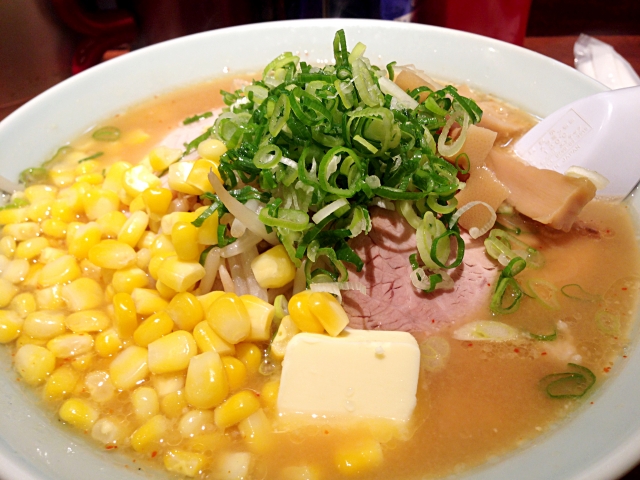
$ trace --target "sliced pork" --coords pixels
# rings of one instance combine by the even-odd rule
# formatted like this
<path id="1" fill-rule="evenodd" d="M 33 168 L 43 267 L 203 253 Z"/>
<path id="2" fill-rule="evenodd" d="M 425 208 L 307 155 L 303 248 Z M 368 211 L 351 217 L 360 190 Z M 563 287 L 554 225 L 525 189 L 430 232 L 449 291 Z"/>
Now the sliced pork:
<path id="1" fill-rule="evenodd" d="M 350 317 L 352 327 L 363 329 L 396 330 L 411 332 L 434 332 L 445 326 L 467 319 L 477 310 L 487 307 L 498 274 L 496 266 L 485 254 L 482 241 L 464 238 L 467 246 L 463 264 L 449 272 L 455 283 L 454 288 L 447 291 L 441 290 L 428 294 L 419 291 L 413 286 L 409 277 L 411 270 L 409 255 L 416 252 L 415 231 L 399 213 L 379 208 L 371 208 L 372 230 L 369 236 L 361 235 L 352 241 L 352 246 L 366 264 L 360 273 L 350 268 L 349 278 L 366 284 L 368 296 L 356 291 L 343 291 L 343 305 Z"/>

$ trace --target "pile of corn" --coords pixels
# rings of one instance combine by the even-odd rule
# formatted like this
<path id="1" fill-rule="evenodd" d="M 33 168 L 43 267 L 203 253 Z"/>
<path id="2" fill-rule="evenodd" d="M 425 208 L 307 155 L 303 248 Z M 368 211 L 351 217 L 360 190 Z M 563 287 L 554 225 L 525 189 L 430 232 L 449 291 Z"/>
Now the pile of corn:
<path id="1" fill-rule="evenodd" d="M 202 157 L 194 161 L 179 161 L 180 151 L 157 147 L 138 166 L 120 161 L 106 167 L 96 160 L 77 161 L 86 154 L 77 152 L 49 170 L 50 183 L 29 186 L 19 195 L 26 205 L 0 210 L 0 343 L 15 343 L 14 365 L 22 381 L 40 388 L 44 399 L 58 409 L 59 418 L 103 443 L 106 448 L 130 447 L 138 453 L 161 457 L 167 470 L 192 477 L 211 471 L 227 472 L 223 478 L 241 478 L 256 455 L 265 454 L 274 446 L 272 421 L 278 392 L 278 369 L 268 375 L 259 373 L 268 348 L 276 361 L 282 359 L 289 339 L 299 331 L 325 332 L 336 336 L 349 321 L 338 301 L 329 294 L 306 291 L 295 294 L 289 303 L 289 312 L 276 327 L 274 305 L 254 296 L 215 291 L 200 295 L 197 286 L 206 273 L 198 258 L 206 247 L 217 244 L 218 215 L 212 215 L 198 228 L 191 223 L 206 205 L 189 212 L 170 212 L 175 198 L 213 191 L 206 177 L 226 148 L 219 141 L 207 140 L 197 149 Z M 262 288 L 281 288 L 291 283 L 296 272 L 283 247 L 277 246 L 259 255 L 252 264 L 253 273 Z M 370 461 L 368 453 L 340 452 L 335 461 L 347 469 Z M 161 172 L 168 170 L 168 188 L 162 185 Z M 242 438 L 243 448 L 231 447 L 232 439 Z"/>

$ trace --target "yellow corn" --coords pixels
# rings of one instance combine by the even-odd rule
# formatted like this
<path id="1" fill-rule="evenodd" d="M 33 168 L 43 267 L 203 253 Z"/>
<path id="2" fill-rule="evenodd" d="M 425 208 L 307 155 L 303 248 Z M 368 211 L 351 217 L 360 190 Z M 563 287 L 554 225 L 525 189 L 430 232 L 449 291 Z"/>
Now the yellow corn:
<path id="1" fill-rule="evenodd" d="M 25 318 L 22 330 L 23 333 L 34 338 L 43 339 L 49 339 L 61 335 L 66 331 L 65 320 L 65 315 L 61 312 L 42 310 L 30 314 Z"/>
<path id="2" fill-rule="evenodd" d="M 46 247 L 42 249 L 37 260 L 40 263 L 44 265 L 50 263 L 55 260 L 64 256 L 68 253 L 65 249 L 59 248 L 50 247 Z"/>
<path id="3" fill-rule="evenodd" d="M 186 181 L 193 167 L 193 162 L 182 161 L 180 162 L 174 163 L 169 166 L 168 182 L 171 189 L 178 192 L 193 195 L 198 195 L 201 193 L 200 189 L 193 186 Z"/>
<path id="4" fill-rule="evenodd" d="M 151 343 L 170 333 L 173 329 L 174 324 L 169 315 L 166 312 L 162 311 L 148 317 L 137 327 L 133 334 L 134 341 L 141 346 L 146 347 Z"/>
<path id="5" fill-rule="evenodd" d="M 383 454 L 381 446 L 379 442 L 373 439 L 365 439 L 358 442 L 349 444 L 344 446 L 337 451 L 334 457 L 334 462 L 339 472 L 344 475 L 358 475 L 375 469 L 382 465 L 383 459 Z"/>
<path id="6" fill-rule="evenodd" d="M 123 186 L 127 194 L 134 198 L 144 192 L 147 188 L 160 186 L 160 180 L 149 168 L 142 164 L 139 164 L 125 171 L 122 179 Z"/>
<path id="7" fill-rule="evenodd" d="M 16 312 L 9 310 L 0 310 L 0 343 L 5 344 L 13 341 L 20 335 L 23 322 L 23 318 Z"/>
<path id="8" fill-rule="evenodd" d="M 49 263 L 42 268 L 38 280 L 38 284 L 42 287 L 49 287 L 59 283 L 66 283 L 78 279 L 81 275 L 81 271 L 77 262 L 73 255 L 65 255 Z"/>
<path id="9" fill-rule="evenodd" d="M 28 214 L 30 208 L 26 207 L 22 207 L 20 208 L 6 209 L 0 210 L 0 225 L 6 225 L 19 223 L 26 222 L 30 219 Z"/>
<path id="10" fill-rule="evenodd" d="M 15 296 L 12 300 L 10 304 L 10 308 L 15 312 L 22 318 L 25 318 L 28 314 L 32 313 L 37 310 L 37 305 L 35 297 L 32 293 L 27 292 L 23 292 Z"/>
<path id="11" fill-rule="evenodd" d="M 32 222 L 22 222 L 20 223 L 14 223 L 5 225 L 2 230 L 2 234 L 5 236 L 9 236 L 13 238 L 17 241 L 22 241 L 37 236 L 40 232 L 40 227 L 38 223 Z M 1 210 L 0 213 L 15 211 L 21 209 L 9 209 L 7 210 Z"/>
<path id="12" fill-rule="evenodd" d="M 54 285 L 54 286 L 35 291 L 37 307 L 41 309 L 55 310 L 64 308 L 66 305 L 64 299 L 62 298 L 60 285 Z"/>
<path id="13" fill-rule="evenodd" d="M 194 261 L 198 259 L 200 254 L 200 249 L 198 243 L 198 229 L 191 223 L 179 221 L 173 225 L 171 232 L 171 238 L 172 242 L 175 247 L 178 258 L 183 261 Z"/>
<path id="14" fill-rule="evenodd" d="M 261 390 L 260 395 L 260 401 L 264 408 L 274 409 L 276 405 L 278 396 L 279 388 L 280 381 L 270 381 L 264 384 Z"/>
<path id="15" fill-rule="evenodd" d="M 162 397 L 160 401 L 160 409 L 163 414 L 170 418 L 176 418 L 181 416 L 188 409 L 188 405 L 183 390 L 177 390 Z"/>
<path id="16" fill-rule="evenodd" d="M 107 213 L 97 218 L 96 222 L 102 230 L 102 236 L 106 238 L 115 239 L 118 235 L 123 226 L 127 220 L 127 217 L 121 212 L 116 210 Z"/>
<path id="17" fill-rule="evenodd" d="M 69 223 L 77 219 L 77 215 L 67 203 L 64 199 L 57 199 L 51 203 L 50 215 L 51 219 L 56 221 L 65 223 Z"/>
<path id="18" fill-rule="evenodd" d="M 120 338 L 125 339 L 125 340 L 131 337 L 138 325 L 136 307 L 131 295 L 124 293 L 118 293 L 113 296 L 112 302 L 114 309 L 114 326 Z"/>
<path id="19" fill-rule="evenodd" d="M 41 222 L 49 217 L 51 212 L 51 201 L 44 200 L 32 203 L 28 208 L 27 213 L 29 220 L 36 222 Z"/>
<path id="20" fill-rule="evenodd" d="M 36 385 L 43 382 L 54 371 L 55 365 L 55 355 L 45 347 L 29 344 L 21 347 L 16 353 L 14 359 L 14 364 L 17 371 L 26 382 L 31 385 Z"/>
<path id="21" fill-rule="evenodd" d="M 158 217 L 166 214 L 172 200 L 172 194 L 170 190 L 162 187 L 153 187 L 147 189 L 141 194 L 146 207 L 151 216 L 155 215 Z"/>
<path id="22" fill-rule="evenodd" d="M 146 379 L 149 374 L 147 355 L 147 349 L 139 346 L 129 346 L 119 354 L 111 363 L 109 372 L 113 383 L 117 388 L 125 390 L 132 388 L 138 383 Z"/>
<path id="23" fill-rule="evenodd" d="M 183 438 L 191 438 L 205 433 L 214 430 L 215 428 L 213 411 L 209 410 L 204 410 L 196 409 L 194 410 L 190 410 L 181 417 L 178 423 L 178 428 Z"/>
<path id="24" fill-rule="evenodd" d="M 197 150 L 199 155 L 204 158 L 211 160 L 219 164 L 220 158 L 227 150 L 227 148 L 225 144 L 219 140 L 215 139 L 208 139 L 201 142 L 198 146 Z"/>
<path id="25" fill-rule="evenodd" d="M 243 362 L 236 358 L 230 356 L 226 356 L 222 358 L 227 376 L 230 391 L 233 392 L 238 390 L 246 384 L 247 376 L 247 369 Z"/>
<path id="26" fill-rule="evenodd" d="M 156 415 L 147 421 L 132 434 L 130 440 L 131 446 L 135 451 L 140 452 L 150 451 L 158 448 L 161 446 L 163 438 L 167 433 L 171 426 L 171 422 L 165 417 L 161 415 Z"/>
<path id="27" fill-rule="evenodd" d="M 14 238 L 9 236 L 5 236 L 0 238 L 0 253 L 9 259 L 13 258 L 15 252 L 16 246 L 16 242 Z"/>
<path id="28" fill-rule="evenodd" d="M 89 430 L 99 417 L 99 411 L 91 404 L 85 400 L 77 398 L 72 398 L 67 400 L 66 400 L 60 408 L 58 414 L 61 419 L 75 427 L 85 431 Z"/>
<path id="29" fill-rule="evenodd" d="M 103 305 L 105 300 L 103 287 L 97 282 L 90 278 L 83 277 L 75 280 L 69 284 L 62 286 L 62 296 L 70 310 L 76 312 L 82 310 L 93 309 Z"/>
<path id="30" fill-rule="evenodd" d="M 173 372 L 187 369 L 190 359 L 197 354 L 197 345 L 191 333 L 180 330 L 168 334 L 148 344 L 148 360 L 149 370 L 154 374 L 159 374 Z"/>
<path id="31" fill-rule="evenodd" d="M 43 396 L 46 400 L 57 401 L 69 396 L 75 388 L 80 376 L 78 372 L 68 365 L 63 365 L 52 372 L 52 374 L 48 377 L 43 390 Z"/>
<path id="32" fill-rule="evenodd" d="M 188 450 L 203 453 L 207 453 L 223 451 L 223 449 L 229 445 L 231 441 L 228 435 L 225 435 L 224 432 L 215 431 L 213 432 L 209 432 L 191 437 L 185 440 L 185 446 Z"/>
<path id="33" fill-rule="evenodd" d="M 80 226 L 75 232 L 69 230 L 67 237 L 67 246 L 70 254 L 72 254 L 79 260 L 89 257 L 90 260 L 97 265 L 99 264 L 92 260 L 89 254 L 93 247 L 100 244 L 100 240 L 102 236 L 102 232 L 99 225 L 95 222 L 91 222 Z"/>
<path id="34" fill-rule="evenodd" d="M 15 258 L 20 258 L 29 260 L 35 258 L 41 253 L 44 248 L 49 247 L 49 241 L 44 237 L 34 237 L 34 238 L 20 242 L 17 246 L 15 252 Z"/>
<path id="35" fill-rule="evenodd" d="M 98 403 L 103 403 L 112 400 L 115 394 L 115 388 L 110 380 L 109 375 L 106 371 L 96 370 L 86 374 L 84 381 L 84 390 L 88 392 L 92 400 Z"/>
<path id="36" fill-rule="evenodd" d="M 172 449 L 165 454 L 163 459 L 165 468 L 169 471 L 182 475 L 190 477 L 194 477 L 202 473 L 206 462 L 206 457 L 201 454 L 184 450 Z"/>
<path id="37" fill-rule="evenodd" d="M 19 288 L 9 281 L 3 278 L 0 278 L 0 308 L 3 308 L 9 305 L 12 300 L 19 292 Z"/>
<path id="38" fill-rule="evenodd" d="M 127 162 L 122 161 L 118 161 L 113 164 L 107 169 L 104 182 L 103 183 L 103 188 L 113 191 L 117 193 L 123 188 L 123 181 L 124 173 L 133 166 Z"/>
<path id="39" fill-rule="evenodd" d="M 126 145 L 138 145 L 147 141 L 151 137 L 148 133 L 141 129 L 135 129 L 124 134 L 122 138 L 122 142 Z"/>
<path id="40" fill-rule="evenodd" d="M 123 343 L 115 330 L 110 328 L 96 335 L 95 340 L 95 350 L 99 356 L 104 358 L 114 355 L 123 348 Z"/>
<path id="41" fill-rule="evenodd" d="M 27 335 L 21 335 L 15 340 L 15 347 L 16 351 L 25 345 L 29 345 L 46 346 L 47 343 L 46 340 L 38 339 L 33 338 Z"/>
<path id="42" fill-rule="evenodd" d="M 243 390 L 231 396 L 222 404 L 214 410 L 215 423 L 218 428 L 223 429 L 233 426 L 245 419 L 260 409 L 260 403 L 257 395 L 253 392 L 249 390 Z"/>
<path id="43" fill-rule="evenodd" d="M 271 354 L 280 361 L 284 358 L 284 354 L 287 349 L 287 346 L 294 335 L 300 333 L 300 330 L 288 314 L 281 320 L 275 337 L 271 343 Z"/>
<path id="44" fill-rule="evenodd" d="M 85 333 L 74 333 L 70 334 L 64 334 L 50 340 L 46 345 L 49 350 L 58 358 L 68 358 L 81 356 L 88 353 L 93 349 L 94 341 L 93 337 L 89 334 Z"/>
<path id="45" fill-rule="evenodd" d="M 281 288 L 293 281 L 296 273 L 296 269 L 285 249 L 281 244 L 266 251 L 254 258 L 251 264 L 252 271 L 259 285 L 263 288 Z"/>
<path id="46" fill-rule="evenodd" d="M 95 173 L 91 173 L 80 175 L 75 177 L 75 182 L 80 182 L 87 183 L 93 185 L 100 185 L 104 179 L 101 173 L 97 172 L 93 172 Z"/>
<path id="47" fill-rule="evenodd" d="M 162 264 L 167 258 L 171 256 L 175 256 L 175 253 L 171 254 L 164 254 L 152 255 L 149 261 L 148 268 L 149 274 L 153 279 L 158 280 L 159 274 Z"/>
<path id="48" fill-rule="evenodd" d="M 247 370 L 250 375 L 257 373 L 260 365 L 262 362 L 263 351 L 256 345 L 249 342 L 244 342 L 236 345 L 236 357 L 246 366 Z"/>
<path id="49" fill-rule="evenodd" d="M 159 414 L 159 400 L 157 392 L 151 387 L 142 386 L 134 390 L 131 394 L 131 401 L 136 418 L 140 424 Z"/>
<path id="50" fill-rule="evenodd" d="M 16 259 L 9 261 L 3 270 L 2 274 L 2 278 L 12 283 L 16 284 L 24 281 L 26 277 L 29 272 L 30 263 L 26 259 L 22 258 L 16 258 Z"/>
<path id="51" fill-rule="evenodd" d="M 86 215 L 89 220 L 97 220 L 107 214 L 117 211 L 120 205 L 120 200 L 117 194 L 110 190 L 96 188 L 88 191 L 83 195 L 82 202 Z M 102 177 L 100 177 L 100 184 L 102 181 Z"/>
<path id="52" fill-rule="evenodd" d="M 208 159 L 202 158 L 195 161 L 192 168 L 185 182 L 198 190 L 200 194 L 206 192 L 214 192 L 214 190 L 208 179 L 209 172 L 213 171 L 220 179 L 220 175 L 218 171 L 218 162 Z"/>
<path id="53" fill-rule="evenodd" d="M 164 396 L 170 393 L 183 389 L 185 385 L 186 377 L 186 372 L 179 372 L 175 373 L 156 375 L 152 375 L 151 380 L 154 388 L 160 397 Z"/>
<path id="54" fill-rule="evenodd" d="M 136 312 L 142 316 L 147 316 L 166 309 L 168 305 L 167 301 L 163 299 L 157 291 L 152 289 L 139 288 L 135 288 L 131 294 L 131 296 L 135 304 Z"/>
<path id="55" fill-rule="evenodd" d="M 268 341 L 271 337 L 271 326 L 275 311 L 275 307 L 267 302 L 259 298 L 252 295 L 244 295 L 240 297 L 249 314 L 251 323 L 251 330 L 247 340 L 252 341 Z"/>
<path id="56" fill-rule="evenodd" d="M 176 291 L 170 288 L 162 282 L 158 280 L 157 282 L 156 280 L 156 289 L 162 298 L 168 301 L 170 301 L 177 293 Z"/>
<path id="57" fill-rule="evenodd" d="M 58 191 L 56 187 L 48 185 L 39 184 L 27 187 L 24 191 L 25 198 L 31 203 L 39 201 L 51 201 L 55 199 Z"/>
<path id="58" fill-rule="evenodd" d="M 49 172 L 49 177 L 52 182 L 58 187 L 65 187 L 71 185 L 75 180 L 75 173 L 74 169 L 70 169 L 64 166 L 60 167 L 52 168 Z"/>
<path id="59" fill-rule="evenodd" d="M 84 333 L 97 332 L 107 329 L 111 324 L 111 320 L 107 314 L 104 311 L 92 309 L 94 310 L 84 310 L 73 313 L 66 317 L 65 322 L 68 329 L 75 333 Z"/>
<path id="60" fill-rule="evenodd" d="M 197 296 L 197 298 L 202 306 L 203 312 L 207 312 L 213 303 L 225 293 L 224 291 L 212 291 L 206 294 Z"/>
<path id="61" fill-rule="evenodd" d="M 339 301 L 332 295 L 326 292 L 314 292 L 309 297 L 309 308 L 311 312 L 320 322 L 329 335 L 336 336 L 349 324 L 349 318 Z"/>
<path id="62" fill-rule="evenodd" d="M 45 219 L 41 224 L 42 229 L 43 233 L 50 237 L 57 238 L 57 239 L 66 238 L 67 230 L 67 223 L 61 220 L 55 219 Z"/>
<path id="63" fill-rule="evenodd" d="M 288 304 L 289 313 L 292 320 L 301 331 L 305 332 L 320 333 L 324 332 L 324 327 L 317 318 L 311 311 L 309 303 L 309 299 L 313 292 L 306 290 L 291 297 L 291 298 Z"/>
<path id="64" fill-rule="evenodd" d="M 204 318 L 204 311 L 200 302 L 194 295 L 188 292 L 183 292 L 175 295 L 170 301 L 166 311 L 180 330 L 192 331 L 197 324 Z"/>
<path id="65" fill-rule="evenodd" d="M 132 213 L 140 211 L 145 212 L 146 212 L 146 206 L 142 194 L 140 194 L 133 199 L 129 205 L 129 212 Z"/>
<path id="66" fill-rule="evenodd" d="M 136 261 L 135 265 L 139 268 L 143 269 L 148 270 L 151 259 L 151 253 L 150 249 L 146 248 L 142 248 L 138 250 L 136 257 Z"/>
<path id="67" fill-rule="evenodd" d="M 71 366 L 76 370 L 80 372 L 86 372 L 93 367 L 95 360 L 95 355 L 92 351 L 84 354 L 76 356 L 71 359 Z"/>
<path id="68" fill-rule="evenodd" d="M 188 290 L 193 287 L 196 283 L 204 277 L 205 273 L 205 268 L 196 261 L 182 261 L 176 256 L 170 256 L 161 265 L 157 278 L 170 288 L 178 292 L 183 292 Z"/>
<path id="69" fill-rule="evenodd" d="M 108 447 L 115 447 L 124 444 L 132 429 L 128 421 L 112 416 L 107 416 L 99 419 L 93 426 L 91 432 L 92 438 L 102 443 Z"/>
<path id="70" fill-rule="evenodd" d="M 242 438 L 248 445 L 251 450 L 257 453 L 264 454 L 271 450 L 273 444 L 273 436 L 271 423 L 261 408 L 238 423 L 238 429 Z"/>
<path id="71" fill-rule="evenodd" d="M 116 292 L 120 293 L 122 292 L 131 294 L 135 288 L 145 288 L 148 284 L 148 276 L 143 270 L 137 267 L 130 267 L 125 269 L 117 270 L 112 277 L 112 284 Z"/>
<path id="72" fill-rule="evenodd" d="M 94 172 L 98 169 L 100 165 L 98 161 L 91 159 L 93 160 L 86 160 L 77 164 L 74 171 L 76 175 L 83 175 Z"/>
<path id="73" fill-rule="evenodd" d="M 217 245 L 218 241 L 218 236 L 217 236 L 219 221 L 217 212 L 215 212 L 206 218 L 202 224 L 198 229 L 198 242 L 199 244 L 208 246 L 213 245 Z"/>
<path id="74" fill-rule="evenodd" d="M 152 256 L 164 256 L 166 257 L 173 254 L 176 255 L 176 251 L 171 241 L 171 238 L 167 235 L 161 234 L 156 237 L 153 243 L 150 248 Z M 173 222 L 167 231 L 163 226 L 163 231 L 171 232 Z M 169 216 L 170 215 L 165 215 L 163 219 Z"/>
<path id="75" fill-rule="evenodd" d="M 122 242 L 132 247 L 135 247 L 148 225 L 149 221 L 149 217 L 147 213 L 142 211 L 136 211 L 130 216 L 122 227 L 118 235 L 118 241 Z"/>
<path id="76" fill-rule="evenodd" d="M 98 243 L 91 248 L 88 253 L 88 257 L 90 261 L 99 267 L 116 270 L 125 268 L 134 264 L 137 258 L 135 250 L 129 245 L 120 241 L 107 239 Z"/>
<path id="77" fill-rule="evenodd" d="M 162 146 L 153 148 L 149 154 L 149 162 L 154 171 L 163 171 L 181 158 L 182 150 L 170 148 Z"/>
<path id="78" fill-rule="evenodd" d="M 222 339 L 210 326 L 206 321 L 202 321 L 194 327 L 193 334 L 200 352 L 214 351 L 220 355 L 235 355 L 235 346 Z"/>
<path id="79" fill-rule="evenodd" d="M 219 355 L 213 351 L 209 351 L 195 356 L 191 358 L 187 372 L 185 387 L 186 398 L 189 404 L 196 408 L 205 409 L 213 408 L 222 403 L 227 396 L 229 391 L 228 381 L 226 375 L 223 363 Z"/>
<path id="80" fill-rule="evenodd" d="M 241 299 L 236 295 L 232 293 L 225 293 L 216 300 L 206 312 L 206 318 L 208 323 L 219 336 L 229 343 L 236 344 L 247 338 L 251 330 L 251 321 L 248 312 Z"/>

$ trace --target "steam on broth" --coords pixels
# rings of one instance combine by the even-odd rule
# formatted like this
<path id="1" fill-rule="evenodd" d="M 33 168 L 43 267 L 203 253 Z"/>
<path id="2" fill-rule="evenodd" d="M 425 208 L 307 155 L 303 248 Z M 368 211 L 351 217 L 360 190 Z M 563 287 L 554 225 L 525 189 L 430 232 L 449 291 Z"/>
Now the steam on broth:
<path id="1" fill-rule="evenodd" d="M 215 124 L 226 145 L 208 134 L 182 159 L 182 146 L 208 130 L 225 106 L 247 104 L 233 92 L 253 84 L 252 99 L 273 85 L 251 83 L 250 76 L 219 79 L 157 97 L 112 118 L 66 146 L 43 171 L 31 170 L 26 192 L 13 194 L 11 208 L 0 209 L 0 262 L 1 280 L 0 340 L 14 350 L 15 366 L 24 381 L 36 387 L 46 407 L 68 424 L 90 435 L 98 447 L 119 450 L 150 469 L 162 464 L 171 472 L 203 479 L 238 478 L 434 478 L 467 469 L 525 444 L 571 412 L 594 384 L 600 386 L 626 349 L 640 284 L 638 247 L 628 206 L 595 200 L 588 203 L 566 233 L 527 218 L 506 202 L 509 189 L 488 192 L 484 183 L 468 201 L 497 199 L 497 222 L 472 239 L 467 231 L 481 230 L 491 212 L 469 210 L 461 233 L 450 222 L 461 180 L 484 176 L 493 187 L 500 182 L 486 166 L 468 164 L 452 146 L 464 131 L 462 106 L 479 105 L 485 113 L 478 125 L 491 138 L 486 156 L 508 154 L 512 142 L 535 123 L 528 114 L 462 86 L 454 91 L 476 102 L 466 103 L 449 92 L 427 108 L 440 124 L 420 148 L 449 152 L 454 190 L 433 200 L 435 206 L 400 182 L 381 190 L 394 162 L 369 170 L 369 189 L 376 192 L 366 199 L 361 228 L 353 210 L 337 230 L 349 230 L 346 260 L 351 284 L 340 291 L 341 268 L 330 255 L 311 272 L 295 264 L 287 247 L 302 245 L 302 236 L 295 237 L 300 217 L 293 214 L 270 225 L 288 245 L 273 247 L 267 228 L 246 246 L 256 231 L 242 223 L 219 189 L 213 189 L 206 174 L 220 166 L 220 155 L 239 147 L 233 124 Z M 329 341 L 345 337 L 343 319 L 356 329 L 404 331 L 419 348 L 415 405 L 408 421 L 330 416 L 289 423 L 278 396 L 288 344 L 295 335 L 320 334 Z M 356 150 L 363 156 L 397 140 L 396 148 L 409 143 L 410 128 L 380 137 L 375 115 L 354 129 L 351 153 L 332 152 L 342 162 L 325 179 L 331 188 L 325 206 L 340 200 L 353 185 L 349 159 Z M 286 197 L 288 163 L 272 178 L 238 176 L 238 185 L 224 184 L 255 215 L 262 205 L 267 221 L 280 220 L 278 208 L 293 212 L 304 197 L 274 207 L 263 191 Z M 382 105 L 409 117 L 405 89 L 423 104 L 436 88 L 418 72 L 407 70 L 414 83 L 398 92 L 387 85 Z M 424 235 L 411 221 L 421 222 L 435 208 L 434 220 L 443 220 L 453 231 L 450 248 L 440 260 L 437 245 L 427 254 L 419 249 Z M 296 97 L 304 112 L 272 102 L 270 117 L 318 118 L 326 112 Z M 457 237 L 466 244 L 465 259 L 452 270 L 430 266 L 428 256 L 448 265 L 455 261 Z M 335 98 L 344 103 L 363 98 L 336 76 Z M 278 135 L 292 136 L 299 124 L 285 122 L 268 124 L 273 146 Z M 286 56 L 271 66 L 270 81 L 290 79 Z M 322 72 L 307 70 L 314 102 L 322 98 Z M 332 143 L 329 130 L 314 130 L 306 144 Z M 321 176 L 321 155 L 312 152 L 306 174 Z M 197 179 L 171 165 L 188 164 L 193 170 L 200 159 L 205 167 Z M 306 286 L 316 283 L 315 308 L 329 313 L 320 321 L 311 306 Z M 290 162 L 300 161 L 302 149 L 290 145 L 280 153 Z M 277 155 L 277 149 L 258 155 L 259 145 L 251 152 L 268 165 Z M 305 243 L 307 262 L 327 245 Z M 422 165 L 432 161 L 446 175 L 443 155 L 434 160 L 423 156 Z M 402 379 L 412 367 L 407 362 L 393 372 Z M 439 288 L 425 294 L 430 277 Z M 502 255 L 487 255 L 489 248 L 503 248 Z M 335 365 L 336 379 L 349 365 Z M 307 214 L 319 225 L 318 208 Z M 241 250 L 235 257 L 222 242 Z M 379 286 L 403 284 L 380 293 Z M 376 257 L 394 270 L 383 271 Z M 451 138 L 437 139 L 447 127 Z M 304 314 L 319 330 L 300 320 Z M 363 260 L 360 269 L 349 251 Z M 428 240 L 437 244 L 441 231 Z M 260 171 L 280 168 L 279 162 Z"/>

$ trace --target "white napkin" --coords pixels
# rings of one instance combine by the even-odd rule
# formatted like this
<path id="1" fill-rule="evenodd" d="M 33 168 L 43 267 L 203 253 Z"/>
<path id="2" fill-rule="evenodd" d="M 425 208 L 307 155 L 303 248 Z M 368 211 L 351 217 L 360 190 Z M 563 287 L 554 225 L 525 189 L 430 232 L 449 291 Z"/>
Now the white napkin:
<path id="1" fill-rule="evenodd" d="M 631 65 L 608 44 L 590 36 L 582 33 L 574 45 L 574 61 L 576 69 L 602 83 L 612 89 L 630 87 L 640 85 L 640 78 Z"/>

